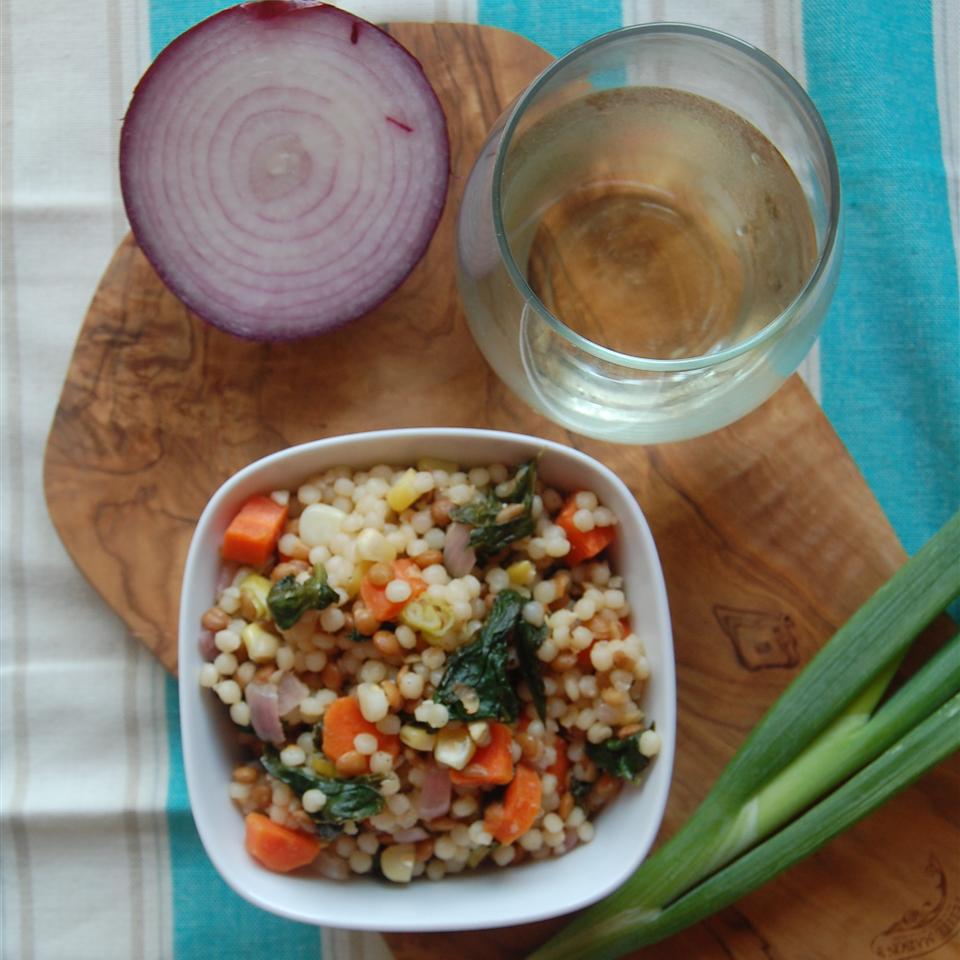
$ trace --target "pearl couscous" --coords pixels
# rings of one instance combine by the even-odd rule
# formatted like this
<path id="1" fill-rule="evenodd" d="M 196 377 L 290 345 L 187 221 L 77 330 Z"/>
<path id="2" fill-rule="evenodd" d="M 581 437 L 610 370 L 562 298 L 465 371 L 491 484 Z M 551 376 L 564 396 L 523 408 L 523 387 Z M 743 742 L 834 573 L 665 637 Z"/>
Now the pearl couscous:
<path id="1" fill-rule="evenodd" d="M 250 758 L 234 769 L 229 795 L 246 819 L 246 848 L 262 865 L 281 872 L 308 866 L 336 880 L 376 871 L 396 883 L 422 876 L 434 880 L 485 864 L 501 867 L 563 854 L 594 836 L 594 818 L 626 781 L 636 781 L 661 744 L 640 705 L 650 671 L 642 638 L 633 633 L 622 582 L 606 556 L 616 536 L 617 518 L 588 490 L 565 494 L 541 483 L 535 459 L 512 470 L 500 463 L 466 470 L 453 463 L 425 460 L 412 467 L 334 468 L 307 478 L 297 487 L 249 499 L 228 528 L 223 543 L 224 573 L 215 602 L 202 617 L 204 662 L 198 681 L 223 703 Z"/>

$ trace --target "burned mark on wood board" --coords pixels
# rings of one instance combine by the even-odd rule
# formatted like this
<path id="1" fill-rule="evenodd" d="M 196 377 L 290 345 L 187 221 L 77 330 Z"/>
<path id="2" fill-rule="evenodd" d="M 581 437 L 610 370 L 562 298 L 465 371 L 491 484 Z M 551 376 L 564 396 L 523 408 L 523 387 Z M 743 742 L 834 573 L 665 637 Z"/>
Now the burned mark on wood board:
<path id="1" fill-rule="evenodd" d="M 791 618 L 784 613 L 731 607 L 717 604 L 712 609 L 722 632 L 731 640 L 738 662 L 746 669 L 752 672 L 767 669 L 788 669 L 798 666 L 797 643 Z"/>

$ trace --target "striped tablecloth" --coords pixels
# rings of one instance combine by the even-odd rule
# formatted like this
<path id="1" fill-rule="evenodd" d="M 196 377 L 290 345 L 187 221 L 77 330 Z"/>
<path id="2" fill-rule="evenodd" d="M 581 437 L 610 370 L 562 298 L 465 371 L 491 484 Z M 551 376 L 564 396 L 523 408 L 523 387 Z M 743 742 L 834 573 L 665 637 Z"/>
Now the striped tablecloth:
<path id="1" fill-rule="evenodd" d="M 151 57 L 179 32 L 225 4 L 212 0 L 87 0 L 83 3 L 4 0 L 2 8 L 2 698 L 2 778 L 0 784 L 2 882 L 1 957 L 112 960 L 170 958 L 380 958 L 383 941 L 283 921 L 258 911 L 232 894 L 214 872 L 196 837 L 185 790 L 174 683 L 93 593 L 62 550 L 44 508 L 41 478 L 43 448 L 80 321 L 110 255 L 127 229 L 117 183 L 117 140 L 127 98 Z M 672 19 L 715 26 L 754 42 L 784 64 L 811 92 L 835 141 L 843 180 L 847 233 L 842 278 L 821 340 L 805 375 L 911 553 L 955 510 L 960 495 L 960 313 L 958 309 L 958 189 L 960 5 L 954 0 L 622 0 L 554 0 L 358 0 L 343 5 L 372 20 L 449 20 L 488 23 L 517 31 L 559 55 L 586 38 L 627 23 Z"/>

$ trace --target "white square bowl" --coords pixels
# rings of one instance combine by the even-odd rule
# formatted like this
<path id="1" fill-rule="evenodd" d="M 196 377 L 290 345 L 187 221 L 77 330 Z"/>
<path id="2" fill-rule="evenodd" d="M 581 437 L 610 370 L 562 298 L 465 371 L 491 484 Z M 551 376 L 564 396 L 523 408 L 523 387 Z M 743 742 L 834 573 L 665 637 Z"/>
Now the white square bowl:
<path id="1" fill-rule="evenodd" d="M 656 549 L 646 522 L 629 488 L 605 466 L 574 449 L 532 436 L 461 428 L 424 428 L 369 432 L 316 441 L 274 453 L 242 469 L 217 490 L 202 513 L 189 550 L 182 587 L 179 632 L 179 688 L 183 750 L 190 801 L 200 838 L 216 869 L 239 895 L 265 910 L 298 921 L 344 928 L 384 931 L 482 929 L 536 921 L 579 909 L 613 891 L 633 872 L 649 851 L 661 823 L 671 782 L 675 737 L 676 698 L 672 636 L 665 588 Z M 592 489 L 619 519 L 619 533 L 611 549 L 612 566 L 623 576 L 633 630 L 644 640 L 652 672 L 643 707 L 662 737 L 662 749 L 639 786 L 626 788 L 597 818 L 595 838 L 565 855 L 506 868 L 458 874 L 436 882 L 421 880 L 398 886 L 368 875 L 337 882 L 308 872 L 282 876 L 262 868 L 245 852 L 243 819 L 227 796 L 232 769 L 239 758 L 235 729 L 217 698 L 197 683 L 202 661 L 198 646 L 201 614 L 212 604 L 220 565 L 219 548 L 228 523 L 248 496 L 296 484 L 310 474 L 342 463 L 360 469 L 383 463 L 404 465 L 426 456 L 457 461 L 467 467 L 499 462 L 515 466 L 540 451 L 539 474 L 558 490 Z"/>

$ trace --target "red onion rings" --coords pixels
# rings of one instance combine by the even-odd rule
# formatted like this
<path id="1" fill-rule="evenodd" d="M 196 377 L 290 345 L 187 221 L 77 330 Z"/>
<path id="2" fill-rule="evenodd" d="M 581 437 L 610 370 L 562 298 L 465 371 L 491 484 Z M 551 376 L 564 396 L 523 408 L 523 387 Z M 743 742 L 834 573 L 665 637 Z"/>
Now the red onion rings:
<path id="1" fill-rule="evenodd" d="M 449 146 L 443 110 L 417 59 L 382 30 L 338 8 L 310 0 L 263 0 L 226 9 L 187 31 L 162 52 L 138 84 L 122 127 L 120 150 L 121 187 L 130 223 L 138 244 L 170 290 L 195 313 L 216 326 L 243 337 L 263 340 L 292 339 L 318 334 L 368 312 L 398 287 L 424 254 L 444 208 L 449 170 Z"/>

